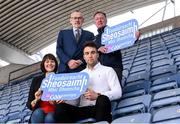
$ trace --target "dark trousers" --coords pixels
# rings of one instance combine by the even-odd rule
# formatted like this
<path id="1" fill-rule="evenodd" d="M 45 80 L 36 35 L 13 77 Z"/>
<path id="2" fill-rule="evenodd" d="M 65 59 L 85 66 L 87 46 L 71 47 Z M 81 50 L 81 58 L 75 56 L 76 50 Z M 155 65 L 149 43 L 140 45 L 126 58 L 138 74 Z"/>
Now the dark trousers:
<path id="1" fill-rule="evenodd" d="M 94 106 L 78 107 L 74 106 L 64 103 L 58 104 L 56 107 L 55 115 L 55 119 L 57 123 L 74 123 L 80 120 L 86 119 L 89 118 L 95 118 L 96 120 L 96 122 L 102 121 L 106 121 L 110 122 L 112 121 L 111 108 L 111 103 L 108 97 L 103 95 L 101 95 L 97 98 L 96 103 Z"/>

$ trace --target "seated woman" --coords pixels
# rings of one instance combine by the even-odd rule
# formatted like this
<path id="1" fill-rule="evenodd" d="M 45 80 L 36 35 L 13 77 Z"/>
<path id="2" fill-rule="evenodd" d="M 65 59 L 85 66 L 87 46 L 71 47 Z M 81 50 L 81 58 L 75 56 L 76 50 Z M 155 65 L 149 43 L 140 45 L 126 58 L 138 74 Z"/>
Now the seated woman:
<path id="1" fill-rule="evenodd" d="M 42 101 L 41 99 L 42 91 L 40 89 L 41 83 L 44 78 L 48 75 L 48 73 L 52 72 L 56 73 L 58 65 L 58 63 L 54 55 L 50 54 L 46 54 L 43 58 L 43 59 L 41 63 L 41 69 L 44 74 L 40 76 L 34 78 L 31 85 L 30 89 L 29 94 L 27 105 L 28 108 L 33 111 L 32 116 L 31 114 L 30 122 L 33 123 L 53 123 L 55 122 L 54 117 L 55 105 L 55 101 Z"/>

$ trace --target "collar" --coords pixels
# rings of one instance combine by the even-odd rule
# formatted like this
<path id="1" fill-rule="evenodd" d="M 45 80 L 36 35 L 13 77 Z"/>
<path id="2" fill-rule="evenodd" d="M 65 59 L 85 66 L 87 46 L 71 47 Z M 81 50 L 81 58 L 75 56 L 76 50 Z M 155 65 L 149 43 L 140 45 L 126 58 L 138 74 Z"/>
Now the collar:
<path id="1" fill-rule="evenodd" d="M 76 28 L 73 27 L 73 31 L 75 34 L 77 29 L 80 31 L 80 35 L 82 33 L 82 29 L 80 28 L 81 29 Z"/>
<path id="2" fill-rule="evenodd" d="M 102 27 L 97 29 L 97 30 L 99 34 L 102 34 L 103 33 L 106 26 Z"/>
<path id="3" fill-rule="evenodd" d="M 101 66 L 100 62 L 99 62 L 93 67 L 92 71 L 93 70 L 95 70 Z M 88 65 L 87 68 L 88 70 L 92 70 L 90 69 L 88 67 Z"/>

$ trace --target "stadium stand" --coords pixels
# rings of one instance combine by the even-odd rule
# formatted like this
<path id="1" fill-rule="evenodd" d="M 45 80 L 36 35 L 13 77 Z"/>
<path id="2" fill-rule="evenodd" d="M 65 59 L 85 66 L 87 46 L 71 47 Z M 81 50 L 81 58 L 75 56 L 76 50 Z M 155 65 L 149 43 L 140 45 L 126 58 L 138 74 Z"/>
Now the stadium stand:
<path id="1" fill-rule="evenodd" d="M 123 73 L 124 77 L 123 81 L 124 85 L 123 90 L 123 96 L 121 100 L 112 103 L 112 107 L 113 123 L 161 123 L 180 122 L 180 114 L 179 116 L 180 108 L 179 104 L 180 102 L 180 72 L 179 74 L 180 66 L 180 44 L 180 27 L 172 30 L 143 39 L 140 40 L 133 46 L 122 50 L 124 69 Z M 31 111 L 27 109 L 25 105 L 27 100 L 29 89 L 32 79 L 34 75 L 17 81 L 13 81 L 8 84 L 0 84 L 0 123 L 26 123 L 30 117 Z M 98 122 L 101 123 L 108 123 L 106 122 Z"/>

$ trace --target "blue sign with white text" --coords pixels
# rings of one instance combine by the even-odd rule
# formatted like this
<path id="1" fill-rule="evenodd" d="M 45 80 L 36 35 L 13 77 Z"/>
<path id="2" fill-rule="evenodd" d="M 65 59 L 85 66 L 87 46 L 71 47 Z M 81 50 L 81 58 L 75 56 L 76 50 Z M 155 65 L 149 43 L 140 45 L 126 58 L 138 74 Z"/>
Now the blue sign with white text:
<path id="1" fill-rule="evenodd" d="M 136 35 L 135 34 L 138 30 L 138 24 L 137 20 L 133 19 L 128 21 L 127 21 L 117 25 L 110 27 L 107 26 L 104 30 L 104 33 L 102 34 L 101 41 L 102 44 L 105 45 L 106 48 L 108 48 L 107 54 L 108 53 L 125 48 L 133 45 L 136 39 Z"/>
<path id="2" fill-rule="evenodd" d="M 77 99 L 82 94 L 85 92 L 88 86 L 89 80 L 89 76 L 87 73 L 83 72 L 78 72 L 80 73 L 75 73 L 57 74 L 51 73 L 44 79 L 43 80 L 41 84 L 40 88 L 43 92 L 41 99 L 44 101 L 59 100 L 70 100 Z"/>

